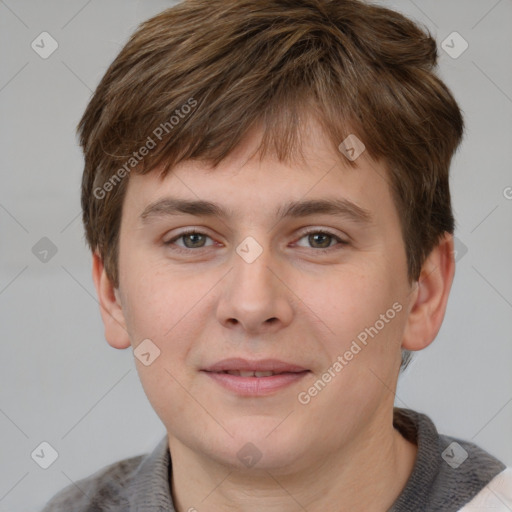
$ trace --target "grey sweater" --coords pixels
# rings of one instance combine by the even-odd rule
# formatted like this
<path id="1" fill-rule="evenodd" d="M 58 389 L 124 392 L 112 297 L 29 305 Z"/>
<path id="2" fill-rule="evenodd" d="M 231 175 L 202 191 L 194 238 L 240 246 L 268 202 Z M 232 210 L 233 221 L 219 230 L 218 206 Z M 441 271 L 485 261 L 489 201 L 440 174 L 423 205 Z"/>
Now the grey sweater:
<path id="1" fill-rule="evenodd" d="M 425 415 L 408 409 L 394 408 L 394 426 L 407 439 L 418 445 L 417 459 L 411 475 L 404 489 L 388 512 L 451 512 L 474 509 L 465 507 L 468 503 L 479 499 L 488 484 L 499 475 L 507 474 L 507 493 L 511 486 L 504 464 L 472 443 L 439 434 L 431 420 Z M 105 467 L 87 478 L 70 485 L 61 491 L 47 504 L 42 512 L 175 512 L 170 489 L 172 465 L 166 435 L 151 453 L 130 458 Z M 473 510 L 512 510 L 508 506 L 497 505 L 504 508 L 478 508 Z M 499 503 L 505 503 L 502 497 Z"/>

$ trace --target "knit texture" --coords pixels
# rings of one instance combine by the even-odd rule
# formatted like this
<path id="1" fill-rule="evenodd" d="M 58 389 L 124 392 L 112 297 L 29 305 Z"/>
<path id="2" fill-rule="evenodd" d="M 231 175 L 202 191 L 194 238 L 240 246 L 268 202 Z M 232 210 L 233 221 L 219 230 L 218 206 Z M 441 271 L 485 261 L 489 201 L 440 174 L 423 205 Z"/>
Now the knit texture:
<path id="1" fill-rule="evenodd" d="M 402 492 L 388 512 L 456 512 L 473 499 L 489 482 L 506 468 L 503 463 L 472 443 L 444 435 L 439 435 L 433 423 L 426 415 L 408 409 L 394 408 L 394 426 L 405 438 L 418 445 L 417 459 L 411 475 Z M 158 444 L 152 453 L 129 458 L 105 467 L 92 475 L 63 489 L 46 505 L 42 512 L 175 512 L 170 490 L 172 466 L 166 435 Z"/>
<path id="2" fill-rule="evenodd" d="M 411 475 L 404 489 L 391 508 L 389 512 L 456 512 L 475 497 L 492 479 L 506 468 L 504 464 L 474 444 L 460 439 L 439 434 L 431 420 L 425 415 L 411 410 L 395 408 L 394 425 L 406 439 L 418 445 L 417 459 Z M 461 462 L 465 456 L 467 452 L 467 458 Z"/>

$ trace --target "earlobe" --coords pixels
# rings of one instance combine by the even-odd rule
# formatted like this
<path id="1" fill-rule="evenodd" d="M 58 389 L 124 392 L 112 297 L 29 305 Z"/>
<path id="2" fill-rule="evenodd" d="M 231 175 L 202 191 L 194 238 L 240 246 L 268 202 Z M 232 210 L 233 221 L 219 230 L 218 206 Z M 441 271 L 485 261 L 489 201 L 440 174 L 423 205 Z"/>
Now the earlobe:
<path id="1" fill-rule="evenodd" d="M 414 284 L 414 288 L 411 294 L 411 300 L 407 322 L 402 343 L 402 348 L 413 351 L 421 350 L 431 344 L 439 332 L 444 317 L 455 270 L 453 239 L 452 234 L 446 233 L 440 242 L 431 252 L 424 263 L 418 282 Z"/>
<path id="2" fill-rule="evenodd" d="M 104 325 L 106 341 L 113 347 L 120 349 L 126 349 L 131 345 L 129 336 L 127 331 L 125 319 L 118 290 L 113 286 L 105 271 L 102 259 L 97 250 L 93 255 L 92 275 L 98 297 L 100 307 L 100 311 Z"/>

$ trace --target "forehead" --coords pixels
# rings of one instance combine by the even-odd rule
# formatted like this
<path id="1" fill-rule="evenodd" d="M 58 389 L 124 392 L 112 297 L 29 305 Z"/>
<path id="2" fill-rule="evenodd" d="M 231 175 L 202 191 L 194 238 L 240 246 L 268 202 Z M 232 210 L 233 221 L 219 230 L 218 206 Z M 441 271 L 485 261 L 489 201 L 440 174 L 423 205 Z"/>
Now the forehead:
<path id="1" fill-rule="evenodd" d="M 285 216 L 302 216 L 306 213 L 323 213 L 344 215 L 360 222 L 370 221 L 376 217 L 380 210 L 393 207 L 385 164 L 372 160 L 363 150 L 355 162 L 355 166 L 348 165 L 346 153 L 333 147 L 318 125 L 311 124 L 298 154 L 286 161 L 279 161 L 274 155 L 266 155 L 262 158 L 258 151 L 262 132 L 254 131 L 247 135 L 235 150 L 214 168 L 205 161 L 195 160 L 182 161 L 161 178 L 159 167 L 144 175 L 131 173 L 125 200 L 127 210 L 136 214 L 138 221 L 142 223 L 166 213 L 185 214 L 234 218 L 252 211 L 252 216 L 265 214 L 281 218 Z"/>

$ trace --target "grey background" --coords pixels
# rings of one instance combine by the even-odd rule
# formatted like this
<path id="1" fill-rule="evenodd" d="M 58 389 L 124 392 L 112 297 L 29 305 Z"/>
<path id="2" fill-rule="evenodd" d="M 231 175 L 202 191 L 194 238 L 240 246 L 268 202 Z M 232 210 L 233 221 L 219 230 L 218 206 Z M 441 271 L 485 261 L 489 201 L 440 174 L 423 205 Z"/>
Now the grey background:
<path id="1" fill-rule="evenodd" d="M 139 22 L 175 3 L 161 0 L 72 0 L 24 1 L 0 0 L 0 167 L 1 177 L 0 200 L 0 322 L 2 333 L 0 372 L 0 512 L 39 510 L 59 489 L 117 460 L 152 450 L 165 431 L 142 391 L 130 350 L 116 351 L 106 343 L 91 276 L 91 259 L 84 242 L 80 217 L 79 190 L 83 162 L 75 137 L 75 127 L 97 82 Z M 400 381 L 395 404 L 428 413 L 442 433 L 471 440 L 512 466 L 512 222 L 512 136 L 511 0 L 425 0 L 382 2 L 429 26 L 439 43 L 441 74 L 461 105 L 467 125 L 466 138 L 454 161 L 451 180 L 460 248 L 454 284 L 444 324 L 433 346 L 418 354 Z M 44 440 L 58 450 L 58 459 L 45 471 L 32 460 L 31 453 Z M 42 31 L 48 31 L 60 46 L 48 59 L 42 59 L 30 46 Z M 470 46 L 459 58 L 451 58 L 440 45 L 454 31 L 458 31 Z M 47 262 L 40 261 L 31 250 L 43 237 L 48 237 L 58 250 Z"/>

